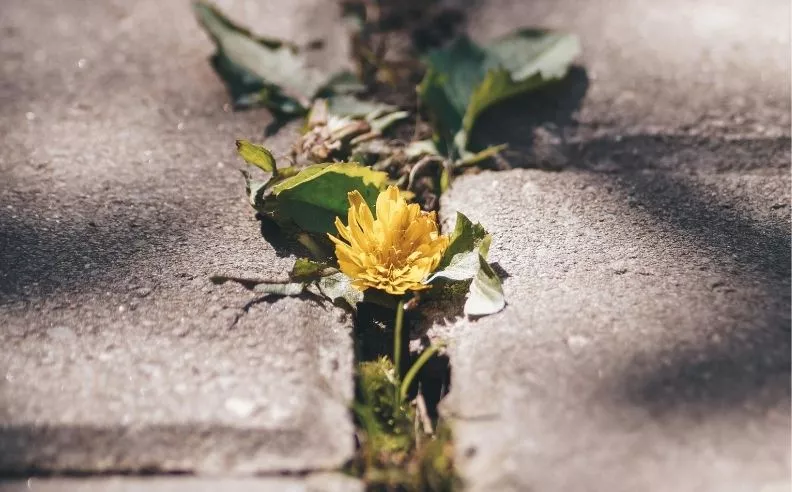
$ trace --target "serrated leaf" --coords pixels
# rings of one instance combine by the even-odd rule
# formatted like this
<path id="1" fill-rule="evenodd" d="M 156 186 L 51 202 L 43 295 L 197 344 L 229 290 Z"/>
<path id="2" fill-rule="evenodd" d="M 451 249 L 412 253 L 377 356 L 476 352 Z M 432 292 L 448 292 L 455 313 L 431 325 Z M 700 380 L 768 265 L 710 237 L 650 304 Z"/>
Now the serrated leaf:
<path id="1" fill-rule="evenodd" d="M 431 282 L 439 278 L 445 278 L 451 280 L 465 280 L 473 278 L 479 270 L 478 256 L 482 256 L 486 259 L 491 241 L 491 237 L 479 223 L 474 224 L 463 214 L 458 212 L 454 231 L 451 235 L 448 246 L 440 263 L 434 273 L 426 282 Z"/>
<path id="2" fill-rule="evenodd" d="M 464 308 L 464 313 L 468 316 L 476 317 L 489 315 L 501 311 L 505 306 L 505 300 L 500 279 L 497 274 L 482 255 L 478 255 L 479 269 L 471 284 L 467 299 Z"/>
<path id="3" fill-rule="evenodd" d="M 355 308 L 358 302 L 363 301 L 363 293 L 352 286 L 349 277 L 337 271 L 309 282 L 273 282 L 264 280 L 214 275 L 209 279 L 216 284 L 221 285 L 227 282 L 238 283 L 247 289 L 260 294 L 269 294 L 279 296 L 297 296 L 307 292 L 323 297 L 334 303 L 341 301 L 347 303 L 350 307 Z"/>
<path id="4" fill-rule="evenodd" d="M 270 151 L 263 146 L 252 143 L 246 140 L 240 139 L 236 141 L 237 152 L 247 163 L 257 167 L 266 172 L 275 173 L 277 172 L 276 162 L 274 157 Z"/>
<path id="5" fill-rule="evenodd" d="M 419 88 L 419 97 L 429 112 L 435 132 L 435 140 L 441 151 L 453 159 L 463 157 L 468 148 L 468 139 L 477 119 L 484 110 L 507 99 L 534 89 L 547 83 L 564 77 L 571 63 L 580 52 L 579 41 L 575 36 L 548 31 L 524 29 L 480 47 L 464 36 L 444 49 L 432 52 L 427 59 L 428 70 Z"/>
<path id="6" fill-rule="evenodd" d="M 313 280 L 337 273 L 337 269 L 325 263 L 312 260 L 305 258 L 297 258 L 290 274 L 291 279 L 304 281 L 309 280 Z"/>
<path id="7" fill-rule="evenodd" d="M 241 105 L 262 104 L 277 112 L 285 114 L 301 114 L 306 110 L 310 101 L 327 82 L 330 77 L 307 65 L 294 46 L 278 40 L 256 37 L 248 30 L 236 25 L 209 3 L 198 1 L 193 4 L 196 17 L 215 43 L 218 51 L 213 58 L 213 65 L 228 87 L 236 103 Z"/>
<path id="8" fill-rule="evenodd" d="M 234 282 L 239 284 L 252 291 L 263 294 L 269 294 L 283 296 L 296 296 L 302 294 L 306 289 L 306 284 L 302 282 L 274 282 L 263 280 L 224 276 L 213 276 L 209 279 L 214 283 L 220 285 L 229 282 Z"/>
<path id="9" fill-rule="evenodd" d="M 351 281 L 345 274 L 339 272 L 323 277 L 316 281 L 316 285 L 322 295 L 334 302 L 341 300 L 347 303 L 350 307 L 354 308 L 357 304 L 363 300 L 363 293 L 352 286 Z"/>
<path id="10" fill-rule="evenodd" d="M 336 163 L 310 166 L 294 176 L 278 183 L 272 187 L 272 191 L 277 200 L 277 213 L 292 219 L 299 227 L 309 232 L 325 233 L 335 231 L 334 222 L 337 216 L 346 217 L 349 206 L 347 194 L 354 190 L 358 190 L 373 210 L 379 192 L 387 183 L 387 174 L 353 163 Z"/>

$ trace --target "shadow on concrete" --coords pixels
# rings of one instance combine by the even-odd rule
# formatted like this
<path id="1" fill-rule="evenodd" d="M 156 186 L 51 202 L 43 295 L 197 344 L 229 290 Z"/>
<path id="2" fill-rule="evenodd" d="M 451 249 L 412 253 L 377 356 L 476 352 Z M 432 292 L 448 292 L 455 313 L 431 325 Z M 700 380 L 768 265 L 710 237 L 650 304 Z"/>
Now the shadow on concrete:
<path id="1" fill-rule="evenodd" d="M 789 138 L 728 141 L 722 139 L 642 135 L 638 136 L 589 142 L 565 149 L 575 167 L 597 173 L 603 186 L 619 190 L 636 206 L 662 224 L 668 225 L 681 240 L 696 245 L 697 253 L 707 255 L 713 262 L 711 268 L 724 276 L 724 285 L 712 286 L 728 296 L 737 289 L 753 289 L 757 305 L 745 300 L 723 319 L 745 318 L 735 321 L 712 320 L 717 326 L 709 339 L 693 345 L 677 344 L 674 349 L 646 355 L 652 362 L 639 358 L 625 374 L 622 385 L 628 400 L 659 414 L 682 409 L 723 409 L 739 405 L 768 409 L 790 400 L 790 269 L 789 197 L 777 204 L 778 196 L 767 199 L 767 221 L 747 216 L 716 191 L 696 181 L 695 173 L 713 174 L 727 170 L 722 179 L 733 179 L 746 172 L 776 176 L 788 167 Z M 772 209 L 785 215 L 773 217 Z"/>
<path id="2" fill-rule="evenodd" d="M 320 438 L 312 437 L 302 428 L 272 429 L 195 422 L 173 424 L 153 424 L 135 427 L 123 427 L 80 424 L 54 426 L 30 424 L 3 427 L 0 431 L 0 478 L 38 476 L 154 475 L 195 473 L 206 467 L 206 456 L 220 456 L 229 462 L 243 461 L 262 449 L 288 450 L 317 445 Z M 180 458 L 174 461 L 168 453 L 174 453 Z"/>
<path id="3" fill-rule="evenodd" d="M 565 143 L 565 132 L 578 126 L 574 115 L 580 108 L 589 86 L 589 78 L 585 68 L 574 65 L 564 80 L 524 95 L 516 97 L 485 111 L 478 119 L 475 125 L 471 140 L 473 149 L 480 149 L 491 145 L 508 144 L 508 148 L 501 155 L 506 162 L 497 167 L 518 167 L 552 169 L 560 169 L 566 163 L 562 149 Z"/>
<path id="4" fill-rule="evenodd" d="M 783 401 L 790 402 L 790 239 L 788 229 L 782 230 L 758 223 L 717 200 L 678 174 L 656 173 L 625 173 L 615 181 L 625 188 L 657 220 L 671 225 L 688 240 L 692 241 L 718 264 L 715 268 L 724 271 L 725 279 L 734 279 L 742 287 L 756 285 L 762 306 L 746 305 L 740 310 L 745 311 L 745 319 L 723 326 L 701 346 L 678 346 L 675 350 L 654 355 L 670 363 L 650 365 L 663 369 L 647 375 L 640 360 L 633 371 L 628 371 L 626 387 L 630 399 L 656 412 L 669 411 L 681 405 L 703 405 L 709 408 L 726 408 L 738 405 L 749 405 L 761 408 L 770 408 Z M 722 292 L 727 296 L 731 292 L 727 280 Z"/>
<path id="5" fill-rule="evenodd" d="M 303 246 L 294 239 L 289 237 L 287 233 L 280 228 L 274 221 L 258 213 L 256 217 L 259 222 L 259 227 L 261 235 L 273 249 L 278 257 L 289 257 L 293 256 L 302 257 L 312 257 L 311 253 Z"/>
<path id="6" fill-rule="evenodd" d="M 620 173 L 628 171 L 659 170 L 678 172 L 744 172 L 787 171 L 789 167 L 790 149 L 790 139 L 785 137 L 765 138 L 726 139 L 709 136 L 681 135 L 642 135 L 618 136 L 569 143 L 555 151 L 565 156 L 566 162 L 564 167 L 606 173 Z"/>
<path id="7" fill-rule="evenodd" d="M 36 219 L 22 211 L 15 211 L 15 218 L 7 208 L 1 208 L 0 213 L 0 305 L 20 299 L 31 300 L 31 296 L 45 298 L 58 291 L 67 291 L 71 293 L 109 288 L 115 291 L 135 282 L 133 263 L 156 254 L 159 249 L 178 242 L 185 231 L 179 227 L 179 221 L 160 217 L 159 220 L 168 223 L 168 227 L 153 228 L 144 221 L 114 222 L 108 228 L 108 221 L 81 221 L 65 218 L 58 223 Z M 147 272 L 136 272 L 143 275 Z"/>

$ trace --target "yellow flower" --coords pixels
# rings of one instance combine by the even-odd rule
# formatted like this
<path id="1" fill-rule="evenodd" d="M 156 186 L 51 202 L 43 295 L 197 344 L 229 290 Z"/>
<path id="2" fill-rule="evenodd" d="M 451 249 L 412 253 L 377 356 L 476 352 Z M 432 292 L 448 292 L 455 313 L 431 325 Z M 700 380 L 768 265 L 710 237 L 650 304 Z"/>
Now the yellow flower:
<path id="1" fill-rule="evenodd" d="M 408 204 L 396 186 L 390 186 L 377 197 L 375 220 L 368 205 L 357 190 L 348 194 L 350 204 L 347 226 L 337 216 L 335 224 L 341 239 L 328 235 L 335 244 L 335 251 L 341 271 L 352 279 L 352 285 L 362 291 L 372 287 L 398 296 L 410 290 L 420 290 L 429 287 L 422 283 L 437 266 L 449 242 L 448 236 L 439 235 L 435 213 L 422 212 L 418 204 Z"/>

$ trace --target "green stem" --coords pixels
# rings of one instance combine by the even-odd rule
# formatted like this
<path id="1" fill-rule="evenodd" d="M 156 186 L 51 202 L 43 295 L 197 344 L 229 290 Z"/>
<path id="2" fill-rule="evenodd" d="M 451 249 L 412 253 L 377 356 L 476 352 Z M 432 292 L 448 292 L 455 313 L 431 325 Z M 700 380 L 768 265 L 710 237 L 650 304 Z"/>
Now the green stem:
<path id="1" fill-rule="evenodd" d="M 414 364 L 410 367 L 401 384 L 399 394 L 400 401 L 401 400 L 405 399 L 409 390 L 411 384 L 420 370 L 433 355 L 439 350 L 444 347 L 444 344 L 441 343 L 433 345 L 424 350 Z"/>
<path id="2" fill-rule="evenodd" d="M 393 361 L 395 370 L 396 380 L 401 381 L 401 363 L 400 365 L 402 350 L 402 335 L 404 312 L 404 302 L 403 298 L 399 300 L 396 310 L 396 316 L 394 326 L 394 348 Z"/>

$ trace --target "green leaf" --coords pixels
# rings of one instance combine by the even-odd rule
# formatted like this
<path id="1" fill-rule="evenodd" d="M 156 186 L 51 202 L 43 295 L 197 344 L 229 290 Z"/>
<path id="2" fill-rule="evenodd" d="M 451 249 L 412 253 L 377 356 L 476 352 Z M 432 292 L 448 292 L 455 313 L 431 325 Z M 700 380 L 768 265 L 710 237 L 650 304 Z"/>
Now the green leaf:
<path id="1" fill-rule="evenodd" d="M 295 263 L 289 276 L 294 280 L 313 280 L 337 273 L 337 269 L 323 262 L 314 261 L 306 258 L 298 258 Z"/>
<path id="2" fill-rule="evenodd" d="M 336 272 L 316 279 L 310 282 L 272 282 L 264 280 L 224 276 L 213 276 L 209 279 L 214 283 L 219 285 L 229 282 L 235 282 L 252 291 L 262 294 L 269 294 L 279 296 L 297 296 L 307 292 L 324 297 L 334 303 L 341 301 L 347 303 L 350 307 L 355 308 L 358 302 L 363 301 L 363 293 L 352 287 L 350 279 L 342 273 Z"/>
<path id="3" fill-rule="evenodd" d="M 243 109 L 260 106 L 267 107 L 278 119 L 281 123 L 289 119 L 303 114 L 305 110 L 300 102 L 282 93 L 278 88 L 273 86 L 234 63 L 223 54 L 215 54 L 211 59 L 212 66 L 223 81 L 231 97 L 235 109 Z"/>
<path id="4" fill-rule="evenodd" d="M 214 283 L 220 285 L 230 281 L 237 283 L 252 291 L 263 294 L 269 294 L 283 296 L 296 296 L 302 294 L 306 289 L 306 284 L 301 282 L 272 282 L 264 280 L 241 278 L 237 277 L 219 276 L 213 276 L 209 279 Z"/>
<path id="5" fill-rule="evenodd" d="M 456 164 L 459 167 L 475 165 L 482 161 L 495 156 L 508 147 L 507 143 L 500 145 L 490 146 L 480 151 L 475 153 L 464 151 L 462 157 Z"/>
<path id="6" fill-rule="evenodd" d="M 329 77 L 315 69 L 309 68 L 294 46 L 275 39 L 255 37 L 250 31 L 235 24 L 208 3 L 196 0 L 193 5 L 196 17 L 215 43 L 217 51 L 212 60 L 215 69 L 225 82 L 236 104 L 246 106 L 254 104 L 262 104 L 279 113 L 286 114 L 302 114 L 318 91 L 327 84 Z"/>
<path id="7" fill-rule="evenodd" d="M 275 173 L 277 172 L 276 162 L 271 152 L 263 146 L 254 144 L 246 140 L 241 140 L 236 140 L 236 146 L 239 154 L 247 163 L 257 167 L 266 172 Z"/>
<path id="8" fill-rule="evenodd" d="M 497 274 L 487 262 L 483 255 L 479 254 L 478 257 L 479 269 L 471 284 L 467 299 L 464 308 L 464 313 L 468 316 L 478 317 L 497 313 L 505 307 L 505 300 L 500 279 Z"/>
<path id="9" fill-rule="evenodd" d="M 356 305 L 363 300 L 363 293 L 352 286 L 351 281 L 345 274 L 339 272 L 323 277 L 316 282 L 319 292 L 324 296 L 334 302 L 341 300 L 347 303 L 350 307 L 355 308 Z"/>
<path id="10" fill-rule="evenodd" d="M 455 228 L 450 238 L 450 242 L 438 267 L 434 273 L 426 282 L 431 282 L 439 278 L 459 281 L 474 278 L 479 270 L 479 262 L 478 257 L 482 256 L 486 259 L 491 241 L 491 237 L 479 223 L 474 224 L 463 214 L 458 211 Z"/>
<path id="11" fill-rule="evenodd" d="M 564 77 L 571 63 L 580 51 L 579 40 L 572 35 L 542 30 L 524 29 L 483 46 L 479 46 L 464 36 L 447 48 L 430 53 L 427 61 L 428 69 L 424 79 L 419 87 L 419 97 L 429 113 L 435 132 L 435 140 L 440 150 L 454 159 L 463 157 L 468 148 L 468 139 L 477 119 L 484 110 L 505 100 Z"/>
<path id="12" fill-rule="evenodd" d="M 373 113 L 375 114 L 390 113 L 396 111 L 396 107 L 388 104 L 369 101 L 364 101 L 352 95 L 336 95 L 327 98 L 328 108 L 328 113 L 340 117 L 358 117 L 363 118 Z"/>
<path id="13" fill-rule="evenodd" d="M 427 71 L 418 89 L 418 95 L 423 106 L 427 109 L 435 134 L 435 142 L 441 152 L 452 158 L 456 158 L 458 151 L 454 145 L 454 138 L 462 128 L 462 121 L 472 93 L 486 75 L 486 53 L 466 37 L 463 36 L 446 48 L 430 53 L 427 62 Z"/>
<path id="14" fill-rule="evenodd" d="M 409 117 L 410 113 L 406 111 L 393 111 L 374 118 L 367 118 L 372 129 L 380 133 L 384 132 L 388 128 L 397 122 L 405 119 Z"/>
<path id="15" fill-rule="evenodd" d="M 345 70 L 333 74 L 323 87 L 319 90 L 318 97 L 346 94 L 359 93 L 365 91 L 366 87 L 360 80 L 357 75 L 349 71 Z"/>
<path id="16" fill-rule="evenodd" d="M 353 163 L 336 163 L 334 164 L 323 164 L 307 167 L 295 176 L 281 181 L 271 188 L 277 200 L 277 213 L 292 219 L 299 227 L 309 232 L 325 233 L 335 231 L 334 223 L 336 216 L 346 217 L 349 206 L 347 194 L 354 190 L 359 191 L 373 211 L 378 193 L 387 184 L 387 174 Z"/>
<path id="17" fill-rule="evenodd" d="M 413 158 L 420 157 L 424 155 L 440 155 L 440 154 L 434 142 L 430 140 L 418 140 L 410 142 L 405 148 L 404 151 L 407 157 Z"/>
<path id="18" fill-rule="evenodd" d="M 395 123 L 409 117 L 409 113 L 405 111 L 399 111 L 397 107 L 388 104 L 370 101 L 363 101 L 352 95 L 342 94 L 331 96 L 327 99 L 327 114 L 337 117 L 359 119 L 365 119 L 374 131 L 381 133 L 386 129 Z"/>

